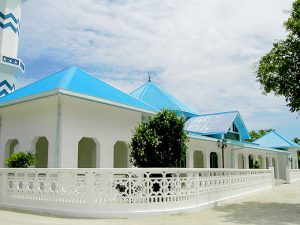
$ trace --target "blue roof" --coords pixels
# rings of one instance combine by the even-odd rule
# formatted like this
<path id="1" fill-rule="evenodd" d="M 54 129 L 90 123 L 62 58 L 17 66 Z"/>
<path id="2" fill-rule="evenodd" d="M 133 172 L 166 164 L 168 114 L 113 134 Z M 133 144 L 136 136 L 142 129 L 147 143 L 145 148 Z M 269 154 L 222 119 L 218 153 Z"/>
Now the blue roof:
<path id="1" fill-rule="evenodd" d="M 206 114 L 198 116 L 193 117 L 188 120 L 185 125 L 185 130 L 189 131 L 190 132 L 198 133 L 204 135 L 226 134 L 233 123 L 235 124 L 240 134 L 242 139 L 245 140 L 250 138 L 248 131 L 238 111 L 232 111 L 228 112 L 223 112 L 211 114 Z"/>
<path id="2" fill-rule="evenodd" d="M 180 114 L 182 114 L 186 117 L 191 117 L 199 114 L 198 112 L 181 101 L 177 99 L 159 87 L 151 81 L 150 80 L 137 89 L 130 93 L 132 96 L 150 105 L 155 108 L 160 109 L 166 109 L 173 110 Z"/>
<path id="3" fill-rule="evenodd" d="M 274 130 L 271 131 L 253 142 L 259 145 L 274 148 L 284 149 L 291 148 L 300 148 L 300 145 L 299 145 L 285 137 L 278 133 Z"/>
<path id="4" fill-rule="evenodd" d="M 149 111 L 156 111 L 158 110 L 145 103 L 114 87 L 110 85 L 96 77 L 78 68 L 73 66 L 49 76 L 27 86 L 17 90 L 14 92 L 4 97 L 0 98 L 0 105 L 20 100 L 24 98 L 56 90 L 66 90 L 72 92 L 94 97 L 126 105 L 135 107 Z"/>

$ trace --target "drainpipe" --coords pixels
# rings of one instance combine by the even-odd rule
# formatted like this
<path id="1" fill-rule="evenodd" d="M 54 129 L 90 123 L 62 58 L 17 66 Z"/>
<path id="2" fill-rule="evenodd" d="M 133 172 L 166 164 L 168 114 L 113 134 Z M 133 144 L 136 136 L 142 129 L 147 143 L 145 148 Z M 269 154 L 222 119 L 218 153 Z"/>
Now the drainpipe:
<path id="1" fill-rule="evenodd" d="M 60 158 L 60 144 L 61 126 L 61 95 L 62 94 L 58 93 L 57 110 L 56 130 L 56 140 L 55 157 L 55 168 L 61 167 L 60 166 L 59 160 Z"/>

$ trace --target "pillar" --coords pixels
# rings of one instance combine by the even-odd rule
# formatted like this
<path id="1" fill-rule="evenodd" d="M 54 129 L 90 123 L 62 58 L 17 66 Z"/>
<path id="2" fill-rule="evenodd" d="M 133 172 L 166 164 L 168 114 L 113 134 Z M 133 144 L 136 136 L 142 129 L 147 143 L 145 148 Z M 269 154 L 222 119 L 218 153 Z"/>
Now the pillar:
<path id="1" fill-rule="evenodd" d="M 245 169 L 249 169 L 249 154 L 247 153 L 245 153 L 243 154 L 244 160 Z"/>
<path id="2" fill-rule="evenodd" d="M 203 152 L 204 156 L 204 167 L 206 168 L 210 168 L 210 152 L 208 151 L 207 150 L 204 154 Z"/>
<path id="3" fill-rule="evenodd" d="M 17 77 L 25 71 L 25 67 L 21 59 L 17 58 L 18 51 L 20 23 L 22 0 L 0 0 L 0 15 L 2 26 L 0 26 L 0 98 L 16 90 L 15 82 Z"/>

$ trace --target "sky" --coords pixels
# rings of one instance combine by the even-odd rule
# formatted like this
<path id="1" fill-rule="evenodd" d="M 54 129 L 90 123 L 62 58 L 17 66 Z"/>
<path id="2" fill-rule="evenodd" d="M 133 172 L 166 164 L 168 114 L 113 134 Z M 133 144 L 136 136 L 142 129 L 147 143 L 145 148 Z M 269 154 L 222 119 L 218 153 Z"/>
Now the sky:
<path id="1" fill-rule="evenodd" d="M 248 129 L 253 130 L 272 128 L 290 138 L 300 137 L 300 120 L 298 114 L 289 112 L 283 97 L 264 94 L 255 77 L 255 67 L 260 58 L 271 49 L 274 41 L 285 38 L 286 34 L 282 23 L 289 17 L 286 11 L 291 8 L 292 0 L 191 0 L 58 0 L 29 0 L 23 5 L 19 48 L 19 56 L 26 64 L 26 73 L 19 78 L 17 85 L 21 87 L 70 66 L 75 65 L 87 71 L 126 92 L 130 92 L 148 80 L 148 71 L 152 74 L 152 81 L 176 97 L 194 108 L 200 113 L 208 113 L 239 110 Z"/>

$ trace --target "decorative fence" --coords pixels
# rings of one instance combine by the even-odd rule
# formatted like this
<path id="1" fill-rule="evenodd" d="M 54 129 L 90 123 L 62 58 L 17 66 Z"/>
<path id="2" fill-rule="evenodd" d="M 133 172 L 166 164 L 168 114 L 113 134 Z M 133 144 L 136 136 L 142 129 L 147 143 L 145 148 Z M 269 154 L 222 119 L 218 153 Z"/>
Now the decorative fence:
<path id="1" fill-rule="evenodd" d="M 273 179 L 273 170 L 246 170 L 224 169 L 175 169 L 171 168 L 135 169 L 126 169 L 0 169 L 0 205 L 4 207 L 39 211 L 62 215 L 97 217 L 125 217 L 155 214 L 168 214 L 186 211 L 201 207 L 212 207 L 217 203 L 245 194 L 258 191 L 272 187 Z"/>
<path id="2" fill-rule="evenodd" d="M 290 181 L 292 182 L 300 180 L 300 169 L 290 169 Z"/>

